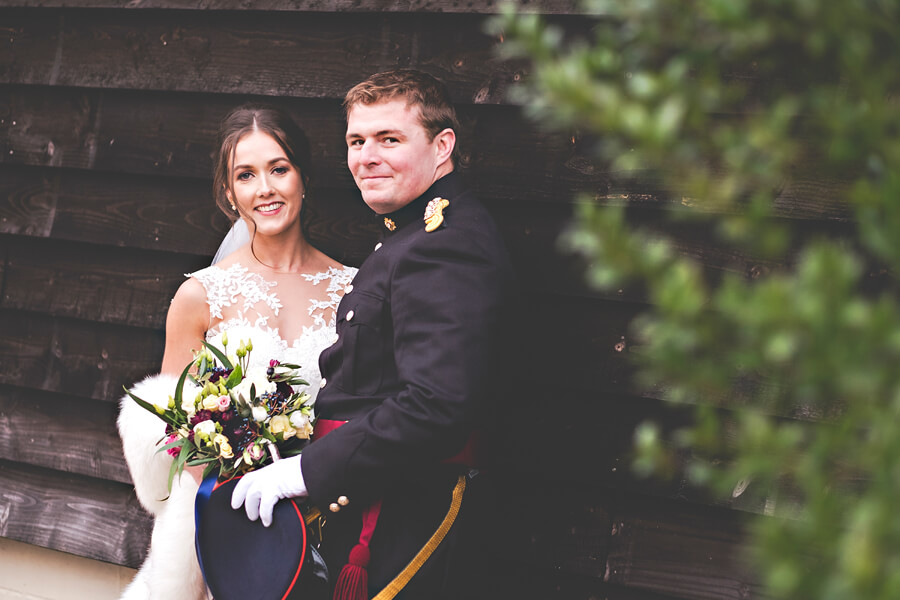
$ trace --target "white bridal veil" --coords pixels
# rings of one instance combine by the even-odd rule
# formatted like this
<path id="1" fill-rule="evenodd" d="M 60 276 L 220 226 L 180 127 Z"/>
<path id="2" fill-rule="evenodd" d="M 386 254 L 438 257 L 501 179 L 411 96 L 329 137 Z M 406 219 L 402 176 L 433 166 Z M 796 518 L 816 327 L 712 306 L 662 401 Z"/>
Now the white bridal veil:
<path id="1" fill-rule="evenodd" d="M 249 230 L 246 223 L 243 219 L 238 219 L 233 225 L 224 238 L 214 256 L 212 264 L 215 264 L 231 253 L 250 241 L 250 237 Z"/>

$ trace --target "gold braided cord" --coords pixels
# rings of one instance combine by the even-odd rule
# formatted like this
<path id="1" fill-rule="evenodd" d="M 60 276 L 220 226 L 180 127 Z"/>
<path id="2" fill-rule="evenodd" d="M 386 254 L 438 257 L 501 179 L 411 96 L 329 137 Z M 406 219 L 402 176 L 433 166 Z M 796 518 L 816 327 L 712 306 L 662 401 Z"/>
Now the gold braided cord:
<path id="1" fill-rule="evenodd" d="M 462 503 L 462 497 L 466 487 L 466 476 L 459 476 L 457 483 L 453 490 L 451 504 L 447 514 L 439 527 L 424 546 L 401 572 L 380 592 L 372 600 L 392 600 L 405 586 L 441 543 L 456 519 Z"/>
<path id="2" fill-rule="evenodd" d="M 305 513 L 304 518 L 305 524 L 308 526 L 323 515 L 317 507 L 312 507 Z"/>

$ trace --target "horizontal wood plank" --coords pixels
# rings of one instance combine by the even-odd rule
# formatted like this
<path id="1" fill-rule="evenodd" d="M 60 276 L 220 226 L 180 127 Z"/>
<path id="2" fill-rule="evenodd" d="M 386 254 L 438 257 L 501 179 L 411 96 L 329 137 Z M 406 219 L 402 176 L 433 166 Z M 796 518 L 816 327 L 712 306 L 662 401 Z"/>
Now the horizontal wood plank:
<path id="1" fill-rule="evenodd" d="M 122 454 L 121 443 L 116 430 L 117 404 L 9 386 L 0 386 L 0 455 L 10 461 L 129 484 L 131 480 Z"/>
<path id="2" fill-rule="evenodd" d="M 169 303 L 178 287 L 185 279 L 184 274 L 207 266 L 209 261 L 205 257 L 127 249 L 111 249 L 104 246 L 18 237 L 9 241 L 9 250 L 3 282 L 5 291 L 0 303 L 1 308 L 33 311 L 51 315 L 98 322 L 161 329 L 164 325 Z"/>
<path id="3" fill-rule="evenodd" d="M 132 486 L 98 479 L 32 467 L 0 459 L 0 536 L 77 555 L 131 567 L 139 566 L 145 555 L 153 519 L 139 506 Z"/>
<path id="4" fill-rule="evenodd" d="M 0 309 L 0 383 L 37 390 L 50 391 L 99 400 L 114 401 L 121 397 L 122 385 L 130 385 L 150 373 L 158 372 L 163 352 L 163 336 L 162 331 L 46 316 L 38 313 Z"/>
<path id="5" fill-rule="evenodd" d="M 498 60 L 492 50 L 498 39 L 483 33 L 484 16 L 474 14 L 281 12 L 233 11 L 83 11 L 6 9 L 4 13 L 4 51 L 0 56 L 0 80 L 20 84 L 266 95 L 288 97 L 341 98 L 348 89 L 372 73 L 396 68 L 415 67 L 452 82 L 454 98 L 461 103 L 502 103 L 506 87 L 521 75 L 514 65 Z"/>
<path id="6" fill-rule="evenodd" d="M 252 4 L 244 0 L 0 0 L 0 7 L 61 8 L 146 9 L 209 10 L 262 11 L 343 12 L 426 12 L 449 13 L 460 12 L 480 14 L 495 14 L 502 3 L 497 0 L 405 0 L 386 2 L 382 0 L 254 0 Z M 577 0 L 522 0 L 518 4 L 522 12 L 535 12 L 543 14 L 578 14 L 581 9 Z"/>
<path id="7" fill-rule="evenodd" d="M 629 497 L 617 503 L 617 507 L 610 510 L 612 522 L 606 581 L 625 587 L 631 587 L 692 600 L 741 600 L 765 598 L 758 574 L 754 574 L 746 556 L 745 516 L 727 511 L 695 506 L 686 503 L 658 501 Z"/>

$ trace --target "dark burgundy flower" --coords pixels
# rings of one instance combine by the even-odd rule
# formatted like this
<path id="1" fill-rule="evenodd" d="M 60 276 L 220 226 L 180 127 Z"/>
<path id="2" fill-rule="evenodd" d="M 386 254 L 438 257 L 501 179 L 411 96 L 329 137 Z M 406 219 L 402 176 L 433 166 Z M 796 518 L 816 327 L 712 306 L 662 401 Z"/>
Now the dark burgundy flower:
<path id="1" fill-rule="evenodd" d="M 227 378 L 231 374 L 232 370 L 221 367 L 215 367 L 211 370 L 211 374 L 209 380 L 210 382 L 214 383 L 218 382 L 220 378 Z"/>
<path id="2" fill-rule="evenodd" d="M 191 427 L 203 421 L 212 419 L 213 414 L 210 410 L 202 409 L 195 414 L 191 419 L 190 422 Z"/>

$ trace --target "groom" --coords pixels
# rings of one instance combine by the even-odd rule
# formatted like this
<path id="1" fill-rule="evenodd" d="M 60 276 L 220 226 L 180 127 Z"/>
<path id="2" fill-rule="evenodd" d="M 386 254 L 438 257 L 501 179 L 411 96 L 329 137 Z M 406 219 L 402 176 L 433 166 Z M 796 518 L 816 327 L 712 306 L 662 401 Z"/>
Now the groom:
<path id="1" fill-rule="evenodd" d="M 337 598 L 347 589 L 347 572 L 367 570 L 369 598 L 401 574 L 410 580 L 396 598 L 472 598 L 485 588 L 472 578 L 487 562 L 476 558 L 486 542 L 479 518 L 484 513 L 479 496 L 485 477 L 476 470 L 475 434 L 492 410 L 501 337 L 499 330 L 510 297 L 512 271 L 499 234 L 488 212 L 464 186 L 454 169 L 458 160 L 456 115 L 444 85 L 423 72 L 401 70 L 375 74 L 348 91 L 345 100 L 348 166 L 368 206 L 378 215 L 383 235 L 348 287 L 338 309 L 336 342 L 321 354 L 322 388 L 315 403 L 319 421 L 314 441 L 299 456 L 281 461 L 244 477 L 233 493 L 232 505 L 269 525 L 274 504 L 283 497 L 307 496 L 327 514 L 321 551 L 338 586 Z M 432 552 L 419 569 L 404 569 L 425 546 Z M 448 533 L 438 545 L 429 539 L 452 522 Z"/>

